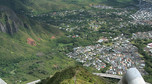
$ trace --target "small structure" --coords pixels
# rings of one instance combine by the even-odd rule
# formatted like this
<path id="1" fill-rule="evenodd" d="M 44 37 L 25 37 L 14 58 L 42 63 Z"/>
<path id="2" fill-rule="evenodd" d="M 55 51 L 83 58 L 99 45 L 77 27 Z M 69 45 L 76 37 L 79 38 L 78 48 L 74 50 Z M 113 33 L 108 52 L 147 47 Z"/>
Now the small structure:
<path id="1" fill-rule="evenodd" d="M 108 39 L 103 37 L 103 38 L 100 39 L 96 42 L 101 43 L 107 41 L 108 41 Z"/>
<path id="2" fill-rule="evenodd" d="M 34 46 L 36 46 L 36 42 L 31 38 L 28 38 L 27 41 L 28 44 Z"/>
<path id="3" fill-rule="evenodd" d="M 147 46 L 147 48 L 152 48 L 152 43 L 149 43 Z"/>

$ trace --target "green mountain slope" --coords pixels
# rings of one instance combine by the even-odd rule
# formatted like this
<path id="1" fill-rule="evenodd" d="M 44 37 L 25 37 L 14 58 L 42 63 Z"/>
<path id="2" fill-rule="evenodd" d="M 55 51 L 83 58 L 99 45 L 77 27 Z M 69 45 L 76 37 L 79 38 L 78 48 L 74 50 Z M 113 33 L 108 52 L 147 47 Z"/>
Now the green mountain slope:
<path id="1" fill-rule="evenodd" d="M 65 57 L 63 52 L 59 52 L 59 48 L 57 42 L 56 44 L 56 39 L 65 34 L 63 32 L 54 26 L 43 23 L 41 23 L 37 21 L 32 20 L 25 16 L 15 14 L 12 10 L 7 7 L 3 7 L 4 10 L 0 12 L 0 27 L 0 66 L 0 77 L 4 79 L 8 84 L 16 84 L 21 83 L 18 81 L 22 81 L 23 84 L 40 78 L 41 77 L 46 77 L 49 75 L 47 74 L 52 74 L 59 70 L 63 69 L 63 68 L 75 65 L 75 61 L 66 57 Z M 52 39 L 51 37 L 56 37 Z M 1 30 L 6 30 L 6 33 L 5 31 Z"/>
<path id="2" fill-rule="evenodd" d="M 99 5 L 97 4 L 102 4 L 111 5 L 117 7 L 125 7 L 134 5 L 138 3 L 138 0 L 32 0 L 29 2 L 33 5 L 27 7 L 33 12 L 39 13 L 43 12 L 54 11 L 59 10 L 76 9 L 85 8 L 89 8 L 90 6 L 90 4 Z"/>
<path id="3" fill-rule="evenodd" d="M 26 11 L 27 5 L 29 0 L 0 0 L 0 5 L 9 7 L 10 8 L 17 12 L 22 11 L 20 10 L 25 11 Z"/>
<path id="4" fill-rule="evenodd" d="M 92 74 L 85 69 L 81 67 L 77 66 L 78 67 L 71 67 L 60 72 L 57 72 L 53 77 L 49 78 L 43 80 L 39 83 L 38 84 L 117 84 L 116 81 L 114 81 L 111 83 L 110 82 L 109 80 L 96 76 Z"/>
<path id="5" fill-rule="evenodd" d="M 3 32 L 7 33 L 11 35 L 12 35 L 16 32 L 18 31 L 19 27 L 23 26 L 23 22 L 19 19 L 21 18 L 18 18 L 16 14 L 13 12 L 15 11 L 13 11 L 7 7 L 3 6 L 0 6 L 0 31 Z"/>

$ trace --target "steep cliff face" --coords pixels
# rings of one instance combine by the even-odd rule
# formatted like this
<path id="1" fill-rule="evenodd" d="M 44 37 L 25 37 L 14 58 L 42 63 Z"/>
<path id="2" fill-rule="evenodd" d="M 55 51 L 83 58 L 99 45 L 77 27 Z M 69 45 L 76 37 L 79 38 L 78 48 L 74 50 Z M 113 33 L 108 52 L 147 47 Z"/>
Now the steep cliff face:
<path id="1" fill-rule="evenodd" d="M 20 20 L 14 12 L 15 11 L 13 11 L 10 9 L 6 7 L 2 6 L 0 6 L 0 32 L 8 33 L 8 34 L 12 35 L 16 32 L 18 31 L 19 27 L 23 25 L 22 21 Z"/>

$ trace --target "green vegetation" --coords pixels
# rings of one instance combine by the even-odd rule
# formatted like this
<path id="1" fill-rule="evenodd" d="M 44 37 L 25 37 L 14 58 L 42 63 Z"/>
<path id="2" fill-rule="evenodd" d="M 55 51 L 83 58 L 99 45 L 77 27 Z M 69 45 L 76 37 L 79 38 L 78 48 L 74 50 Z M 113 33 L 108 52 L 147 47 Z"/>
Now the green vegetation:
<path id="1" fill-rule="evenodd" d="M 29 0 L 0 0 L 0 5 L 5 6 L 6 6 L 12 9 L 16 12 L 23 11 L 27 11 L 27 6 L 26 6 Z"/>
<path id="2" fill-rule="evenodd" d="M 54 74 L 55 72 L 63 69 L 70 66 L 73 66 L 78 63 L 71 59 L 66 57 L 64 52 L 58 51 L 61 49 L 60 48 L 56 42 L 56 39 L 65 34 L 60 30 L 58 30 L 55 26 L 49 25 L 28 19 L 27 19 L 24 17 L 22 17 L 22 20 L 24 24 L 24 26 L 20 27 L 20 28 L 16 34 L 10 35 L 6 33 L 0 33 L 0 66 L 0 76 L 9 84 L 16 84 L 20 83 L 19 81 L 21 80 L 23 84 L 28 82 L 33 81 L 37 79 L 44 78 L 50 75 L 50 74 Z M 27 43 L 27 39 L 29 38 L 33 38 L 31 39 L 35 40 L 36 46 L 33 46 Z M 55 39 L 51 39 L 52 36 L 55 36 Z"/>
<path id="3" fill-rule="evenodd" d="M 145 81 L 150 82 L 148 83 L 152 83 L 152 56 L 150 56 L 148 52 L 144 51 L 144 47 L 145 48 L 147 44 L 152 42 L 152 40 L 146 40 L 148 39 L 143 40 L 137 39 L 138 40 L 134 40 L 133 43 L 138 49 L 138 50 L 140 53 L 144 58 L 142 59 L 144 59 L 146 64 L 145 69 L 147 73 L 148 71 L 148 75 L 147 75 L 144 77 Z"/>
<path id="4" fill-rule="evenodd" d="M 56 11 L 57 10 L 66 10 L 85 8 L 89 8 L 90 4 L 96 4 L 94 5 L 101 4 L 105 4 L 114 6 L 119 7 L 120 7 L 135 6 L 133 5 L 138 3 L 138 0 L 36 0 L 38 1 L 33 0 L 30 2 L 32 5 L 33 6 L 29 8 L 33 11 L 39 11 L 39 12 L 41 11 L 46 12 L 54 10 Z"/>
<path id="5" fill-rule="evenodd" d="M 138 4 L 138 0 L 106 0 L 104 3 L 108 5 L 110 5 L 116 7 L 125 7 L 134 6 L 135 8 L 135 4 Z"/>
<path id="6" fill-rule="evenodd" d="M 89 71 L 79 66 L 75 67 L 71 67 L 64 70 L 60 72 L 55 73 L 55 75 L 53 77 L 42 80 L 40 83 L 37 84 L 76 84 L 74 83 L 79 84 L 117 84 L 118 81 L 116 80 L 110 82 L 109 79 L 102 78 L 94 75 L 89 72 L 87 72 Z"/>
<path id="7" fill-rule="evenodd" d="M 104 4 L 111 5 L 117 7 L 121 7 L 136 6 L 134 5 L 138 3 L 138 0 L 0 0 L 0 5 L 4 5 L 9 7 L 13 9 L 17 12 L 27 11 L 28 9 L 28 12 L 38 14 L 38 13 L 42 13 L 51 11 L 62 10 L 80 9 L 81 8 L 90 8 L 91 3 L 92 4 L 96 5 L 100 4 Z"/>
<path id="8" fill-rule="evenodd" d="M 73 78 L 75 74 L 78 79 L 77 83 L 92 84 L 96 83 L 99 84 L 103 84 L 108 80 L 94 76 L 86 71 L 86 70 L 80 67 L 72 67 L 68 69 L 62 70 L 70 66 L 81 65 L 73 60 L 74 59 L 67 58 L 65 54 L 72 51 L 74 47 L 91 45 L 95 44 L 97 40 L 101 37 L 106 37 L 110 40 L 102 44 L 111 45 L 111 37 L 116 37 L 123 33 L 124 34 L 129 37 L 135 32 L 144 31 L 150 31 L 152 27 L 148 26 L 143 26 L 139 24 L 137 25 L 126 25 L 122 28 L 118 28 L 120 22 L 126 24 L 125 22 L 129 21 L 130 19 L 128 16 L 134 13 L 137 10 L 129 10 L 129 13 L 124 13 L 127 15 L 119 15 L 115 12 L 122 13 L 125 11 L 122 9 L 98 9 L 90 7 L 90 5 L 96 5 L 100 4 L 104 5 L 108 5 L 116 7 L 124 7 L 133 6 L 139 2 L 136 0 L 0 0 L 0 5 L 3 5 L 13 9 L 17 14 L 22 21 L 23 21 L 23 25 L 19 27 L 18 32 L 12 35 L 9 35 L 5 33 L 0 32 L 0 77 L 4 79 L 8 84 L 20 84 L 20 80 L 22 84 L 39 79 L 45 78 L 53 74 L 58 71 L 62 71 L 55 74 L 49 81 L 55 84 L 60 83 L 64 84 L 69 83 L 74 83 Z M 75 29 L 71 32 L 67 31 L 64 29 L 59 30 L 59 27 L 67 28 L 67 24 L 72 28 L 76 26 L 81 29 Z M 145 60 L 148 60 L 146 64 L 147 64 L 147 72 L 151 73 L 151 62 L 147 55 Z M 32 38 L 36 42 L 36 46 L 29 45 L 27 42 L 27 38 Z M 1 13 L 2 18 L 0 18 L 0 22 L 4 24 L 6 22 L 4 18 L 7 14 Z M 70 15 L 64 15 L 64 12 L 68 10 L 76 10 L 76 14 L 70 13 L 66 13 Z M 97 28 L 90 27 L 89 24 L 94 25 L 102 25 Z M 105 72 L 110 65 L 106 64 L 109 66 L 106 68 L 101 70 L 101 72 Z M 152 76 L 150 75 L 146 77 L 147 81 L 151 82 L 151 79 L 147 79 Z M 88 70 L 93 71 L 98 71 L 92 68 L 88 68 Z M 72 22 L 72 20 L 80 20 L 77 22 Z M 79 35 L 77 38 L 71 36 Z M 56 38 L 51 39 L 52 35 Z M 81 12 L 80 8 L 81 9 L 86 10 Z M 78 22 L 83 19 L 85 21 Z M 103 24 L 99 24 L 100 22 L 104 22 Z M 146 54 L 140 53 L 144 56 Z M 58 14 L 52 14 L 56 12 Z M 57 80 L 51 80 L 55 78 Z M 77 70 L 79 72 L 76 74 Z M 71 37 L 67 37 L 70 35 Z"/>

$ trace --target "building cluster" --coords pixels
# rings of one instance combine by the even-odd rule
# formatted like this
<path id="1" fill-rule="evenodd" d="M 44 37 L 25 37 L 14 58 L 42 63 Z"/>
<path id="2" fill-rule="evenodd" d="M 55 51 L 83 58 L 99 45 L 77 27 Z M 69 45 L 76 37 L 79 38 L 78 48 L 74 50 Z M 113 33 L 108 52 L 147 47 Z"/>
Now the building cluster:
<path id="1" fill-rule="evenodd" d="M 131 44 L 128 39 L 125 38 L 120 36 L 121 37 L 117 37 L 113 39 L 112 38 L 113 42 L 110 46 L 108 45 L 102 45 L 98 44 L 84 47 L 77 47 L 73 49 L 73 52 L 68 53 L 67 56 L 74 59 L 79 62 L 83 63 L 83 65 L 88 67 L 91 66 L 95 67 L 98 71 L 99 70 L 103 69 L 108 66 L 106 65 L 107 63 L 111 65 L 107 71 L 106 72 L 106 73 L 113 74 L 117 74 L 121 75 L 126 72 L 126 70 L 132 67 L 137 67 L 140 71 L 144 73 L 145 71 L 144 72 L 145 63 L 143 59 L 141 59 L 140 54 L 138 52 L 138 48 Z"/>
<path id="2" fill-rule="evenodd" d="M 152 21 L 151 23 L 152 17 L 152 3 L 145 2 L 140 5 L 140 10 L 139 10 L 134 14 L 130 16 L 135 20 L 135 23 L 146 24 L 151 24 L 152 26 Z"/>
<path id="3" fill-rule="evenodd" d="M 152 31 L 147 31 L 149 32 L 141 32 L 133 33 L 132 35 L 132 39 L 152 39 Z"/>
<path id="4" fill-rule="evenodd" d="M 91 6 L 95 8 L 106 9 L 113 9 L 113 7 L 104 5 L 93 5 Z"/>
<path id="5" fill-rule="evenodd" d="M 133 19 L 138 20 L 152 20 L 152 7 L 149 8 L 141 9 L 138 11 L 133 15 L 132 16 Z"/>
<path id="6" fill-rule="evenodd" d="M 70 32 L 79 30 L 83 28 L 87 28 L 92 30 L 97 31 L 101 28 L 104 28 L 108 26 L 106 25 L 109 25 L 114 29 L 125 26 L 127 24 L 125 23 L 124 22 L 125 18 L 128 18 L 128 15 L 132 14 L 130 13 L 132 12 L 125 9 L 119 8 L 113 8 L 109 6 L 101 5 L 90 5 L 93 7 L 104 11 L 88 10 L 83 9 L 75 10 L 71 10 L 59 11 L 55 11 L 47 13 L 41 14 L 36 14 L 36 15 L 33 13 L 27 14 L 31 17 L 45 23 L 48 23 L 48 25 L 53 24 L 53 25 L 57 25 L 59 29 L 64 30 Z M 122 24 L 117 23 L 116 21 L 118 21 L 122 23 Z M 111 10 L 112 9 L 114 10 Z M 117 24 L 119 25 L 116 25 Z"/>

